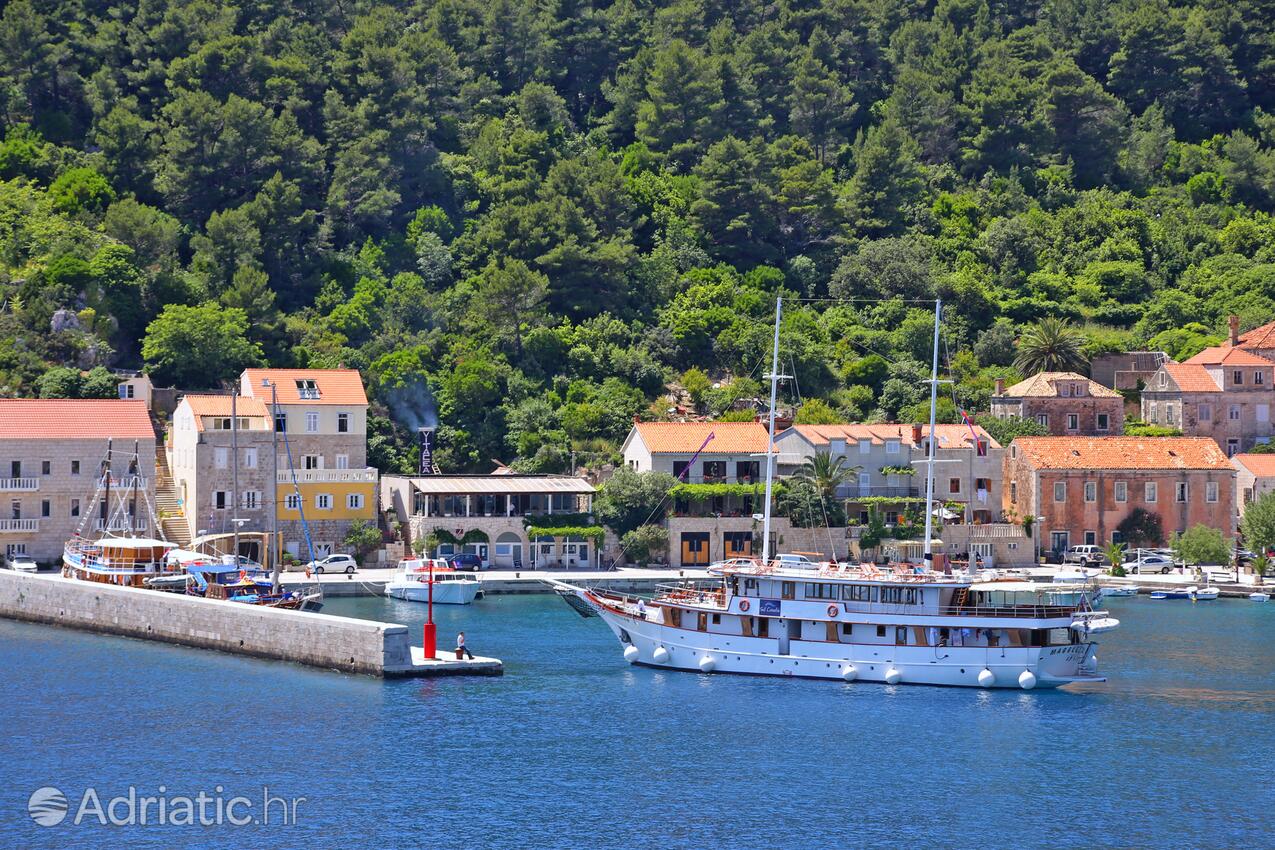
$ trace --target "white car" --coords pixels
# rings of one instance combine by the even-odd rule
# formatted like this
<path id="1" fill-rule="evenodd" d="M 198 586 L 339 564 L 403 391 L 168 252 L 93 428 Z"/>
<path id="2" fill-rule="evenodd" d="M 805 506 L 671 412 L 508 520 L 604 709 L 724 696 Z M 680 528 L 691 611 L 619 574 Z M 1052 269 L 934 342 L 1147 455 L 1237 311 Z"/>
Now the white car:
<path id="1" fill-rule="evenodd" d="M 7 565 L 10 569 L 21 572 L 34 573 L 38 571 L 38 565 L 31 557 L 24 554 L 15 554 L 7 558 Z"/>
<path id="2" fill-rule="evenodd" d="M 345 554 L 334 554 L 324 558 L 309 562 L 305 567 L 318 575 L 327 572 L 343 572 L 350 575 L 357 570 L 357 564 L 352 556 Z"/>
<path id="3" fill-rule="evenodd" d="M 1092 544 L 1076 545 L 1069 549 L 1063 558 L 1064 563 L 1093 567 L 1103 562 L 1104 558 L 1103 551 L 1097 546 Z"/>
<path id="4" fill-rule="evenodd" d="M 1173 571 L 1177 565 L 1170 556 L 1152 552 L 1142 552 L 1123 564 L 1126 571 L 1132 574 L 1149 574 L 1154 573 L 1167 574 Z"/>

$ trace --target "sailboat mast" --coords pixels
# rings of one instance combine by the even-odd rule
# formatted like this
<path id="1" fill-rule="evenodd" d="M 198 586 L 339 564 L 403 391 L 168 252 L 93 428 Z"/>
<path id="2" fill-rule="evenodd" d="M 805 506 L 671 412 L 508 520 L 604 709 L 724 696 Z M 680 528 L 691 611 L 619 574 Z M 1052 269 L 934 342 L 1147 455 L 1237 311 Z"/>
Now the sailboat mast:
<path id="1" fill-rule="evenodd" d="M 929 428 L 927 451 L 926 500 L 924 542 L 924 561 L 927 568 L 933 569 L 933 546 L 932 537 L 934 506 L 933 502 L 936 453 L 936 414 L 938 379 L 939 339 L 940 331 L 941 299 L 937 299 L 935 309 L 931 385 Z"/>
<path id="2" fill-rule="evenodd" d="M 771 504 L 774 469 L 774 444 L 778 379 L 779 381 L 778 355 L 779 338 L 782 310 L 782 298 L 777 296 L 772 355 L 772 361 L 768 426 L 768 437 L 766 463 L 765 495 L 763 519 L 762 564 L 768 563 L 770 558 L 769 546 L 770 542 Z"/>
<path id="3" fill-rule="evenodd" d="M 232 551 L 236 564 L 238 564 L 239 546 L 239 528 L 240 524 L 238 516 L 239 499 L 238 476 L 238 465 L 239 461 L 238 446 L 238 433 L 237 400 L 239 392 L 239 386 L 237 382 L 232 393 L 231 417 L 232 497 L 231 511 L 233 530 L 233 547 Z"/>

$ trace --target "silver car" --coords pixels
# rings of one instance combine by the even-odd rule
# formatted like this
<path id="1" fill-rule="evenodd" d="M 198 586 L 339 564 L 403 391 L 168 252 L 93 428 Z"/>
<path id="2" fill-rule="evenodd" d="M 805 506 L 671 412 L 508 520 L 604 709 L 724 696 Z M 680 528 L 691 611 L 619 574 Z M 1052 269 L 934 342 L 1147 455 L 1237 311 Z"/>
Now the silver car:
<path id="1" fill-rule="evenodd" d="M 1132 574 L 1150 574 L 1154 573 L 1169 574 L 1177 565 L 1171 557 L 1158 553 L 1148 551 L 1139 553 L 1123 564 L 1126 571 Z"/>

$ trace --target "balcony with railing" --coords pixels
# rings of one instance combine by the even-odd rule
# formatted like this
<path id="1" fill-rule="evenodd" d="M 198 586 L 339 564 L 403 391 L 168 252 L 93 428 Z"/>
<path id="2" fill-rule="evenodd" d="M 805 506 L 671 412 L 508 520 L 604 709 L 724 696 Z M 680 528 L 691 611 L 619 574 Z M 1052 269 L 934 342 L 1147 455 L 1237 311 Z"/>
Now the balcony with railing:
<path id="1" fill-rule="evenodd" d="M 850 484 L 838 489 L 838 496 L 852 501 L 857 498 L 891 497 L 896 498 L 913 498 L 923 496 L 923 489 L 913 486 L 862 486 L 854 484 Z"/>
<path id="2" fill-rule="evenodd" d="M 95 531 L 126 532 L 142 532 L 148 530 L 148 521 L 142 517 L 135 518 L 130 522 L 128 518 L 118 517 L 112 518 L 109 523 L 109 529 L 107 520 L 99 517 L 94 520 L 93 527 Z"/>
<path id="3" fill-rule="evenodd" d="M 294 476 L 297 484 L 316 483 L 373 483 L 377 481 L 377 470 L 372 467 L 362 469 L 315 469 L 279 470 L 277 474 L 277 484 L 293 484 Z"/>
<path id="4" fill-rule="evenodd" d="M 39 478 L 33 477 L 18 477 L 16 478 L 0 478 L 0 492 L 33 492 L 39 490 Z"/>
<path id="5" fill-rule="evenodd" d="M 29 519 L 0 519 L 0 533 L 31 533 L 39 531 L 39 519 L 33 518 Z"/>

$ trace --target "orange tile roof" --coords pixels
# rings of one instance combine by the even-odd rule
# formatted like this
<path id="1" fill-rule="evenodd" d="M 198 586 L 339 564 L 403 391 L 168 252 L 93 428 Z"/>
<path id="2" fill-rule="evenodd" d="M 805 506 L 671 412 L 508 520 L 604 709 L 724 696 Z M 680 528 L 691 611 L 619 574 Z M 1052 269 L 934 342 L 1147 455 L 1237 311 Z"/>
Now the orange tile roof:
<path id="1" fill-rule="evenodd" d="M 1204 437 L 1177 437 L 1151 438 L 1124 436 L 1105 437 L 1018 437 L 1011 445 L 1036 468 L 1061 469 L 1173 470 L 1178 469 L 1233 469 L 1228 458 L 1215 441 Z"/>
<path id="2" fill-rule="evenodd" d="M 815 446 L 827 446 L 832 438 L 842 438 L 855 441 L 868 440 L 877 445 L 883 444 L 887 439 L 899 439 L 904 446 L 912 446 L 912 424 L 889 423 L 883 424 L 797 425 L 792 427 Z M 973 441 L 969 426 L 962 424 L 938 424 L 935 429 L 938 437 L 939 448 L 946 448 L 954 445 L 971 446 Z M 984 429 L 976 425 L 973 432 L 991 448 L 1001 447 Z M 929 424 L 922 426 L 922 437 L 929 434 Z"/>
<path id="3" fill-rule="evenodd" d="M 1250 472 L 1257 477 L 1275 477 L 1275 454 L 1240 453 L 1232 457 L 1232 462 L 1236 465 L 1242 465 Z"/>
<path id="4" fill-rule="evenodd" d="M 155 435 L 145 401 L 138 400 L 98 399 L 0 399 L 0 439 L 86 439 L 155 440 Z"/>
<path id="5" fill-rule="evenodd" d="M 277 385 L 278 404 L 297 405 L 367 405 L 368 401 L 359 371 L 350 369 L 265 369 L 253 368 L 245 370 L 242 376 L 242 392 L 269 402 L 271 395 L 270 388 L 262 386 L 262 380 L 267 379 Z M 298 380 L 315 380 L 318 390 L 318 397 L 302 399 L 297 385 Z"/>
<path id="6" fill-rule="evenodd" d="M 1003 395 L 1007 397 L 1058 397 L 1057 382 L 1081 382 L 1085 384 L 1087 396 L 1102 398 L 1122 398 L 1121 394 L 1077 373 L 1071 372 L 1043 372 L 1026 379 L 1006 389 Z"/>
<path id="7" fill-rule="evenodd" d="M 232 412 L 232 398 L 230 394 L 210 395 L 187 395 L 183 397 L 195 417 L 196 430 L 204 430 L 203 416 L 230 417 Z M 248 417 L 265 418 L 270 415 L 266 403 L 261 400 L 246 396 L 240 396 L 235 406 L 235 412 L 238 417 Z"/>
<path id="8" fill-rule="evenodd" d="M 1272 361 L 1244 349 L 1227 346 L 1215 346 L 1203 350 L 1185 361 L 1186 364 L 1211 365 L 1225 364 L 1235 366 L 1270 366 L 1275 365 Z"/>
<path id="9" fill-rule="evenodd" d="M 1222 390 L 1204 366 L 1196 364 L 1176 363 L 1169 363 L 1162 366 L 1177 385 L 1180 391 L 1187 392 L 1218 392 Z M 1154 392 L 1154 387 L 1147 387 Z"/>
<path id="10" fill-rule="evenodd" d="M 703 448 L 704 454 L 742 454 L 765 453 L 767 449 L 767 428 L 758 422 L 641 422 L 634 425 L 647 450 L 653 453 L 692 453 L 698 451 L 711 432 L 715 437 Z"/>
<path id="11" fill-rule="evenodd" d="M 1271 322 L 1251 330 L 1239 336 L 1239 348 L 1268 348 L 1275 347 L 1275 322 Z"/>

